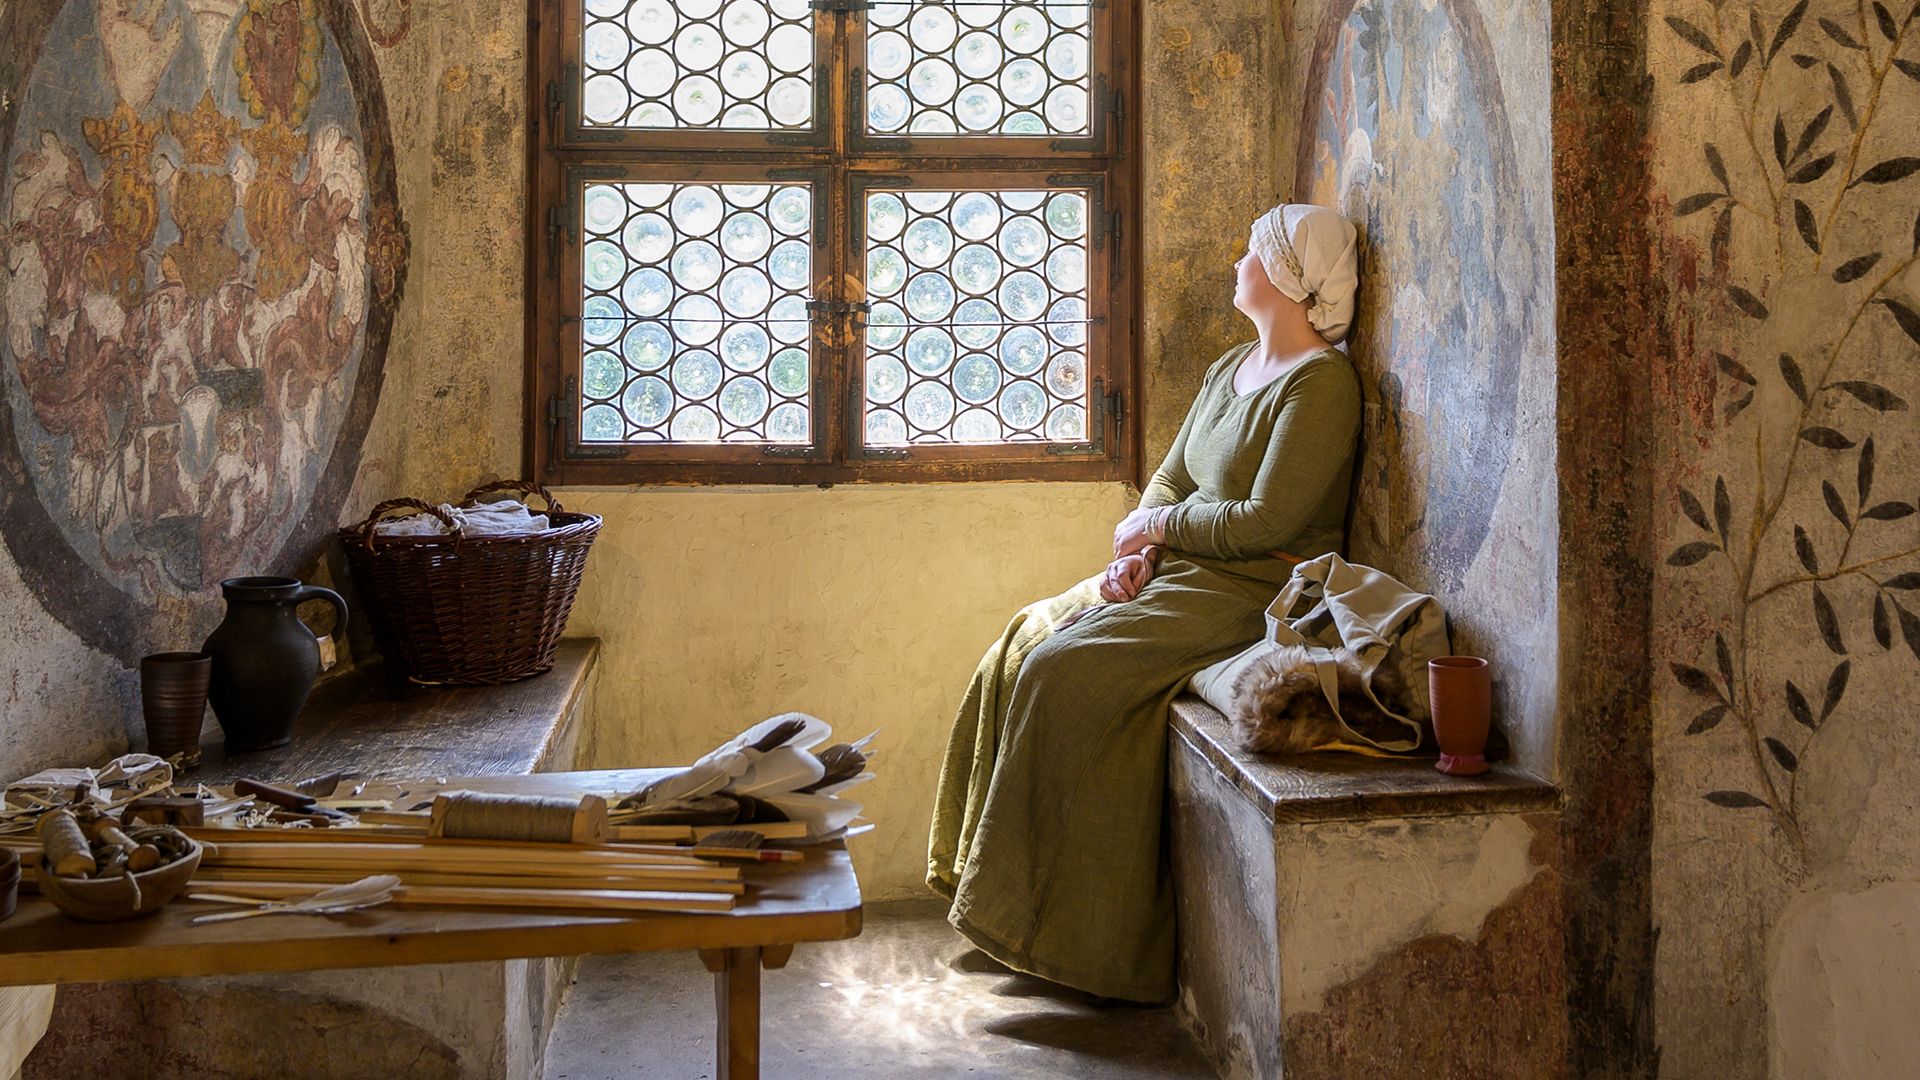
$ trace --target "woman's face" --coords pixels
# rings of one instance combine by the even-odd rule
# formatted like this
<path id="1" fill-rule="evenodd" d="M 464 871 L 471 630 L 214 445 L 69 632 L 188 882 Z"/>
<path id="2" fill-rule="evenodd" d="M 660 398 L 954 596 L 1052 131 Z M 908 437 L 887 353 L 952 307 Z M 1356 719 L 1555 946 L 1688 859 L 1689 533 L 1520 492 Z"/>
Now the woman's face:
<path id="1" fill-rule="evenodd" d="M 1252 317 L 1255 312 L 1269 310 L 1276 299 L 1283 295 L 1272 284 L 1260 259 L 1250 250 L 1235 263 L 1237 275 L 1233 306 Z"/>

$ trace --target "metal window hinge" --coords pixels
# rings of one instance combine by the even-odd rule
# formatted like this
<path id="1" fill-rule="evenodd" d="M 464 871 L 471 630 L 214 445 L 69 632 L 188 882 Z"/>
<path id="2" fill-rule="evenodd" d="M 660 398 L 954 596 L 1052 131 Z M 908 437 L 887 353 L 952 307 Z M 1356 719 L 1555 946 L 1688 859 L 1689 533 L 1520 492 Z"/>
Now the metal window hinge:
<path id="1" fill-rule="evenodd" d="M 1088 419 L 1088 441 L 1079 443 L 1055 443 L 1047 446 L 1047 453 L 1060 456 L 1107 456 L 1107 418 L 1112 417 L 1117 442 L 1120 421 L 1124 416 L 1124 405 L 1120 390 L 1105 394 L 1103 378 L 1096 377 L 1093 381 L 1089 401 L 1092 415 Z"/>
<path id="2" fill-rule="evenodd" d="M 547 216 L 547 234 L 548 256 L 545 275 L 550 279 L 558 277 L 562 226 L 562 213 L 558 204 L 550 204 Z"/>
<path id="3" fill-rule="evenodd" d="M 561 82 L 557 79 L 549 82 L 547 89 L 547 110 L 549 114 L 558 115 L 565 103 L 565 94 Z"/>
<path id="4" fill-rule="evenodd" d="M 601 460 L 625 457 L 624 447 L 616 445 L 583 446 L 579 439 L 577 415 L 569 415 L 560 393 L 549 398 L 548 411 L 551 457 L 559 461 Z M 566 381 L 564 396 L 571 401 L 579 401 L 577 377 L 569 375 Z"/>

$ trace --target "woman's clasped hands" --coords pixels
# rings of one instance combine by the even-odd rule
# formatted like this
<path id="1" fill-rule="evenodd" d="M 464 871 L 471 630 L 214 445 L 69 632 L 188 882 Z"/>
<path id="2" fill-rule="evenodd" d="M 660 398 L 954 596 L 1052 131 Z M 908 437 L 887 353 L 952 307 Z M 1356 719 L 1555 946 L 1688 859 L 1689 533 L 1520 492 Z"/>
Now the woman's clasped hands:
<path id="1" fill-rule="evenodd" d="M 1161 508 L 1139 508 L 1128 514 L 1116 527 L 1114 535 L 1115 559 L 1110 563 L 1102 580 L 1100 589 L 1102 597 L 1112 603 L 1132 600 L 1152 579 L 1157 564 L 1155 545 L 1163 542 L 1163 526 L 1160 516 Z"/>

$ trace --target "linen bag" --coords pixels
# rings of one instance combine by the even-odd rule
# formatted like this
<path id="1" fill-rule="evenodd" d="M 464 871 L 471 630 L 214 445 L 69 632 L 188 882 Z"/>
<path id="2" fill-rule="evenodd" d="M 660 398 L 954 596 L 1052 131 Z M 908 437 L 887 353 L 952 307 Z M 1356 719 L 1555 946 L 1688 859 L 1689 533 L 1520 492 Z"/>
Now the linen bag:
<path id="1" fill-rule="evenodd" d="M 1232 689 L 1240 674 L 1265 654 L 1283 646 L 1303 646 L 1314 662 L 1322 691 L 1339 722 L 1343 737 L 1354 748 L 1401 752 L 1415 750 L 1421 741 L 1421 723 L 1429 718 L 1427 663 L 1451 652 L 1443 609 L 1433 596 L 1417 592 L 1379 569 L 1347 563 L 1339 554 L 1331 553 L 1296 565 L 1287 584 L 1266 611 L 1267 636 L 1244 651 L 1194 674 L 1190 687 L 1221 712 L 1233 715 Z M 1340 716 L 1335 663 L 1332 648 L 1343 647 L 1360 661 L 1367 697 L 1406 729 L 1405 739 L 1375 740 L 1356 732 Z M 1397 670 L 1411 698 L 1404 714 L 1374 696 L 1371 679 L 1384 664 Z M 1308 606 L 1304 614 L 1293 614 L 1300 606 Z"/>

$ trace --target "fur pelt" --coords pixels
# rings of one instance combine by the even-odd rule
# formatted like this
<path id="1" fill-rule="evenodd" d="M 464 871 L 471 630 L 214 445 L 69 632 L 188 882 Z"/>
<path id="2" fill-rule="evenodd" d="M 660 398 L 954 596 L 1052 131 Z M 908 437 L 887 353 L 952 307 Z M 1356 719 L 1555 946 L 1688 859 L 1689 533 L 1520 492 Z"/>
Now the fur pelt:
<path id="1" fill-rule="evenodd" d="M 1232 707 L 1229 717 L 1237 743 L 1249 751 L 1276 754 L 1296 754 L 1316 750 L 1346 738 L 1320 687 L 1318 675 L 1307 649 L 1297 646 L 1280 646 L 1262 655 L 1241 672 L 1230 689 Z M 1345 648 L 1334 648 L 1340 715 L 1354 731 L 1383 741 L 1406 736 L 1404 727 L 1380 708 L 1364 689 L 1360 658 Z M 1406 691 L 1398 672 L 1391 664 L 1382 664 L 1372 679 L 1373 692 L 1390 707 L 1405 714 Z"/>

